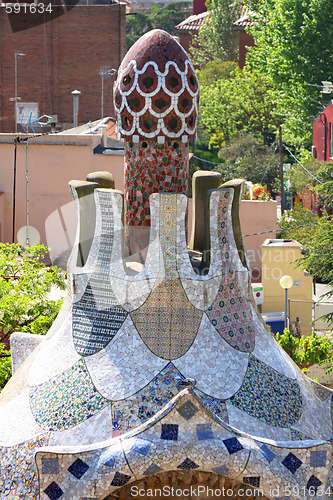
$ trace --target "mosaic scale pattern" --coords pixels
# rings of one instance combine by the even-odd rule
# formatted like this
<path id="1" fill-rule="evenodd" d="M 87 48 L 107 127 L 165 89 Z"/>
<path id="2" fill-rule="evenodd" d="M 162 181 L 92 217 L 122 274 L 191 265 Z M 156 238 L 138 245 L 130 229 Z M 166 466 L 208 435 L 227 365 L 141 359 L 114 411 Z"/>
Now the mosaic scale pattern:
<path id="1" fill-rule="evenodd" d="M 34 459 L 34 454 L 39 448 L 48 444 L 48 435 L 44 435 L 16 446 L 8 448 L 0 447 L 0 469 L 1 473 L 0 482 L 0 486 L 1 498 L 25 500 L 35 500 L 38 496 L 37 470 Z"/>
<path id="2" fill-rule="evenodd" d="M 122 200 L 119 192 L 105 189 L 96 190 L 97 216 L 95 237 L 85 264 L 80 270 L 77 265 L 77 248 L 70 259 L 73 288 L 62 313 L 48 335 L 5 392 L 0 407 L 1 487 L 8 499 L 95 500 L 115 494 L 122 487 L 125 496 L 135 481 L 153 481 L 155 473 L 179 472 L 190 484 L 217 480 L 222 486 L 227 482 L 262 488 L 266 497 L 276 500 L 309 500 L 314 489 L 319 499 L 322 485 L 331 484 L 332 438 L 331 392 L 308 380 L 285 354 L 262 324 L 249 301 L 248 272 L 239 259 L 234 236 L 239 232 L 233 199 L 241 190 L 240 182 L 235 181 L 211 194 L 208 224 L 211 229 L 211 266 L 207 275 L 197 275 L 192 267 L 186 245 L 186 196 L 186 185 L 189 126 L 195 134 L 198 88 L 187 57 L 172 38 L 162 32 L 153 31 L 133 46 L 119 73 L 116 89 L 119 130 L 125 137 L 125 148 L 141 158 L 140 182 L 148 181 L 144 196 L 130 205 L 124 226 L 136 228 L 132 208 L 141 203 L 143 228 L 149 230 L 151 216 L 151 239 L 146 258 L 143 251 L 139 256 L 144 264 L 136 275 L 123 265 Z M 154 176 L 162 170 L 162 190 L 157 189 Z M 34 452 L 38 471 L 38 479 L 32 457 Z M 286 493 L 291 485 L 298 493 Z M 187 117 L 179 107 L 189 108 Z M 73 324 L 78 327 L 71 337 Z"/>
<path id="3" fill-rule="evenodd" d="M 207 310 L 207 315 L 212 324 L 224 339 L 233 347 L 237 350 L 244 352 L 250 352 L 254 350 L 255 337 L 255 333 L 250 303 L 248 298 L 245 298 L 239 280 L 243 278 L 243 274 L 247 279 L 247 272 L 237 272 L 232 258 L 235 251 L 235 246 L 231 247 L 230 236 L 232 232 L 231 223 L 231 206 L 229 198 L 230 196 L 229 192 L 225 192 L 223 196 L 220 197 L 218 209 L 218 236 L 222 255 L 223 277 L 216 297 L 213 303 Z"/>
<path id="4" fill-rule="evenodd" d="M 188 299 L 178 276 L 177 267 L 177 196 L 164 194 L 160 196 L 159 218 L 161 254 L 161 270 L 165 277 L 156 281 L 152 292 L 145 303 L 138 310 L 131 312 L 131 317 L 142 339 L 150 350 L 156 355 L 166 359 L 175 359 L 183 355 L 191 346 L 197 334 L 203 313 L 192 305 Z"/>
<path id="5" fill-rule="evenodd" d="M 111 200 L 108 192 L 98 190 L 99 207 L 101 215 L 101 221 L 99 250 L 95 269 L 93 274 L 88 283 L 85 291 L 81 299 L 73 305 L 73 336 L 75 348 L 80 355 L 87 356 L 96 353 L 107 345 L 117 332 L 125 320 L 127 313 L 119 304 L 110 286 L 109 277 L 109 268 L 112 251 L 114 234 L 113 233 L 113 216 Z"/>
<path id="6" fill-rule="evenodd" d="M 301 416 L 302 406 L 302 402 L 301 393 L 297 382 L 286 377 L 270 367 L 261 362 L 251 355 L 249 360 L 248 369 L 242 387 L 230 400 L 233 405 L 254 417 L 273 426 L 282 427 L 289 427 L 297 422 Z"/>
<path id="7" fill-rule="evenodd" d="M 106 406 L 109 402 L 102 397 L 93 386 L 83 360 L 81 360 L 68 371 L 44 384 L 32 388 L 30 392 L 30 400 L 31 410 L 37 423 L 43 428 L 49 430 L 65 430 L 75 426 L 81 422 L 89 418 Z"/>

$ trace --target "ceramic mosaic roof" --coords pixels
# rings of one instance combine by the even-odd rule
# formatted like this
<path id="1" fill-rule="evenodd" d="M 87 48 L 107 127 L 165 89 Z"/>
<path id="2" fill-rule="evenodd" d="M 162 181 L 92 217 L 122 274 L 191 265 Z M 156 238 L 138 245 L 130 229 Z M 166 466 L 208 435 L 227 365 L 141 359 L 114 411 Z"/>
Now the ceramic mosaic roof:
<path id="1" fill-rule="evenodd" d="M 169 472 L 192 478 L 195 471 L 206 473 L 214 480 L 216 476 L 261 490 L 268 499 L 308 500 L 314 496 L 323 497 L 325 489 L 333 487 L 332 450 L 332 391 L 307 378 L 280 347 L 263 323 L 251 298 L 250 273 L 239 237 L 240 231 L 237 209 L 242 190 L 240 181 L 233 181 L 207 193 L 207 212 L 199 215 L 210 228 L 210 263 L 205 273 L 198 273 L 192 265 L 186 242 L 187 201 L 183 181 L 180 192 L 173 176 L 183 180 L 180 163 L 187 161 L 187 138 L 182 147 L 150 137 L 150 147 L 144 147 L 142 139 L 137 143 L 141 180 L 147 180 L 145 208 L 149 207 L 148 244 L 140 271 L 130 272 L 124 262 L 125 232 L 130 227 L 135 228 L 132 207 L 123 203 L 129 195 L 110 188 L 95 188 L 89 204 L 81 192 L 89 183 L 71 182 L 80 222 L 68 269 L 69 287 L 65 303 L 49 332 L 15 373 L 0 395 L 0 484 L 2 498 L 36 499 L 101 500 L 135 483 Z M 93 200 L 96 210 L 95 233 L 84 265 L 78 264 L 84 230 L 86 209 Z M 170 188 L 159 190 L 150 167 L 158 167 L 167 157 L 165 175 Z M 150 153 L 158 143 L 166 156 L 154 156 Z M 161 33 L 159 49 L 170 40 Z M 127 160 L 124 171 L 131 174 L 132 160 Z M 182 68 L 188 67 L 179 51 Z M 174 171 L 171 157 L 178 162 Z"/>

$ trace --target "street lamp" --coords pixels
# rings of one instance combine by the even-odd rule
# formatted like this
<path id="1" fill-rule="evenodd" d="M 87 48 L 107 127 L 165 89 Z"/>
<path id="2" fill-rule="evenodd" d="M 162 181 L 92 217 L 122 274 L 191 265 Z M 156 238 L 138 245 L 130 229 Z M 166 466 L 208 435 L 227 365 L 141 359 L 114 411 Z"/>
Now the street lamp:
<path id="1" fill-rule="evenodd" d="M 290 289 L 293 285 L 293 278 L 288 275 L 285 275 L 281 277 L 279 282 L 281 287 L 285 290 L 285 313 L 284 328 L 288 328 L 288 289 Z"/>
<path id="2" fill-rule="evenodd" d="M 15 67 L 14 71 L 15 75 L 15 98 L 14 96 L 15 102 L 15 134 L 17 134 L 17 102 L 19 99 L 17 95 L 17 58 L 21 56 L 25 56 L 26 54 L 19 52 L 15 52 L 14 57 L 15 63 Z"/>

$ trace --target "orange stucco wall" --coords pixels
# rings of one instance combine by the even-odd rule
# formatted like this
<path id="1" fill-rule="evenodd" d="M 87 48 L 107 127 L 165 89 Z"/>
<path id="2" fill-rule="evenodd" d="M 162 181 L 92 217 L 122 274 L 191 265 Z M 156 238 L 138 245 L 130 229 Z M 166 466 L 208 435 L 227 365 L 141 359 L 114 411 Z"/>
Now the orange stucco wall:
<path id="1" fill-rule="evenodd" d="M 72 179 L 84 179 L 89 172 L 104 170 L 111 172 L 115 178 L 116 189 L 123 189 L 124 158 L 122 154 L 116 155 L 108 155 L 94 154 L 93 150 L 100 142 L 100 137 L 91 135 L 87 136 L 59 135 L 30 138 L 27 153 L 25 143 L 18 144 L 17 153 L 16 223 L 15 228 L 15 236 L 18 229 L 26 224 L 26 158 L 28 158 L 29 188 L 29 225 L 34 226 L 40 233 L 42 243 L 47 244 L 45 230 L 45 221 L 49 215 L 72 201 L 68 183 Z M 14 151 L 13 136 L 6 134 L 0 134 L 0 190 L 3 194 L 2 207 L 0 203 L 1 242 L 10 242 L 12 237 L 13 171 L 14 159 Z"/>

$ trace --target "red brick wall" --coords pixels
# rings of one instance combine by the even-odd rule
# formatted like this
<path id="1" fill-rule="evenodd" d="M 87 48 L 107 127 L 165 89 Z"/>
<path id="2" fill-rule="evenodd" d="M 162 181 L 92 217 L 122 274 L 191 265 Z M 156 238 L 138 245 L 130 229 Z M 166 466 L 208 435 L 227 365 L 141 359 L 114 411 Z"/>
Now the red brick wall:
<path id="1" fill-rule="evenodd" d="M 125 4 L 108 4 L 110 5 L 76 6 L 68 12 L 49 22 L 26 30 L 13 33 L 4 7 L 0 8 L 0 132 L 14 132 L 14 103 L 8 100 L 14 96 L 14 52 L 19 51 L 24 52 L 27 56 L 18 58 L 18 94 L 22 102 L 38 102 L 40 114 L 58 114 L 58 121 L 68 127 L 72 125 L 73 117 L 73 98 L 70 92 L 75 89 L 81 90 L 79 118 L 81 124 L 101 117 L 101 81 L 98 75 L 98 69 L 102 66 L 110 66 L 117 69 L 125 53 L 126 42 L 125 35 L 126 22 L 125 13 Z M 113 115 L 112 94 L 113 80 L 106 80 L 104 84 L 104 116 Z M 119 29 L 121 34 L 119 43 Z"/>
<path id="2" fill-rule="evenodd" d="M 254 40 L 253 36 L 248 34 L 244 31 L 239 30 L 239 59 L 238 64 L 241 69 L 244 67 L 246 59 L 246 55 L 247 51 L 246 47 L 249 46 L 254 46 Z"/>

